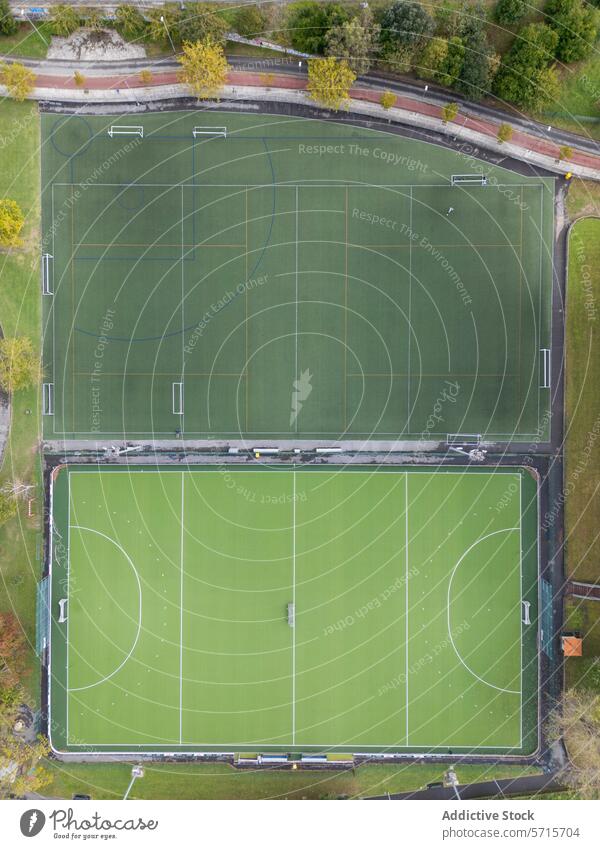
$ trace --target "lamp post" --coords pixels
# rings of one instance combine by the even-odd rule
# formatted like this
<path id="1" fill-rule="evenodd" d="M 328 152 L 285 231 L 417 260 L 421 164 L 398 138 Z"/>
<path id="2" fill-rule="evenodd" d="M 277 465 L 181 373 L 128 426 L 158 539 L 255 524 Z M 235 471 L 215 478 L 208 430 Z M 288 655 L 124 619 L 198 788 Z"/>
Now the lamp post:
<path id="1" fill-rule="evenodd" d="M 453 767 L 451 767 L 445 772 L 444 777 L 444 783 L 453 787 L 456 798 L 458 801 L 462 801 L 458 789 L 459 781 L 456 773 Z"/>
<path id="2" fill-rule="evenodd" d="M 28 17 L 24 8 L 20 8 L 20 16 L 26 20 L 34 29 L 43 42 L 48 46 L 48 41 L 44 37 L 33 21 Z"/>
<path id="3" fill-rule="evenodd" d="M 127 800 L 128 797 L 134 783 L 137 778 L 143 778 L 144 774 L 144 769 L 140 766 L 133 766 L 131 773 L 131 780 L 123 798 L 123 800 Z"/>
<path id="4" fill-rule="evenodd" d="M 165 16 L 161 15 L 160 20 L 163 24 L 165 28 L 168 37 L 174 54 L 176 53 L 174 45 L 164 17 Z"/>

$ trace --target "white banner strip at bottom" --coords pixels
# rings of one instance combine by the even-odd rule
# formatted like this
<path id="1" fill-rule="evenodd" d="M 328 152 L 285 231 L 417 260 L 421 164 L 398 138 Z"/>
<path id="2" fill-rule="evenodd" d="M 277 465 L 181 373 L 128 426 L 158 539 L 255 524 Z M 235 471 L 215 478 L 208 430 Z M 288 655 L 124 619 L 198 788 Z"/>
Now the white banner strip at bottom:
<path id="1" fill-rule="evenodd" d="M 246 849 L 252 849 L 279 842 L 288 849 L 305 849 L 309 845 L 364 849 L 374 845 L 444 847 L 519 847 L 525 844 L 559 847 L 597 847 L 600 803 L 567 800 L 535 801 L 438 802 L 386 800 L 370 803 L 359 800 L 303 801 L 302 807 L 284 805 L 278 801 L 87 801 L 33 799 L 25 801 L 4 801 L 0 803 L 0 833 L 5 847 L 63 845 L 67 841 L 90 845 L 91 841 L 122 847 L 215 847 L 239 847 L 241 841 Z"/>

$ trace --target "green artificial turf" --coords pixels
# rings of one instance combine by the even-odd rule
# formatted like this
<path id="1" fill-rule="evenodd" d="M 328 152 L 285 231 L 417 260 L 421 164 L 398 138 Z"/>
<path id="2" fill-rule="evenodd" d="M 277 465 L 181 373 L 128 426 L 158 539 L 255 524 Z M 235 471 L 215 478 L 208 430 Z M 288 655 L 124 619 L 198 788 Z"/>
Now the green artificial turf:
<path id="1" fill-rule="evenodd" d="M 150 115 L 139 118 L 145 137 L 108 135 L 109 126 L 133 123 L 121 118 L 43 116 L 44 238 L 51 265 L 53 295 L 45 297 L 44 374 L 54 390 L 54 413 L 43 418 L 46 438 L 146 437 L 233 438 L 379 439 L 445 440 L 450 433 L 501 440 L 548 437 L 549 389 L 544 388 L 539 348 L 549 348 L 554 181 L 522 176 L 442 148 L 380 132 L 313 120 L 211 112 Z M 450 186 L 451 174 L 476 173 L 481 166 L 490 177 L 487 187 Z M 194 126 L 227 125 L 227 139 L 192 135 Z"/>
<path id="2" fill-rule="evenodd" d="M 303 751 L 528 753 L 536 748 L 536 486 L 526 470 L 404 469 L 220 467 L 175 468 L 71 468 L 58 474 L 53 487 L 51 722 L 53 746 L 69 751 Z M 531 602 L 531 625 L 522 626 L 521 599 Z M 67 622 L 57 622 L 59 599 L 68 599 Z M 288 604 L 295 605 L 295 626 L 288 625 Z"/>

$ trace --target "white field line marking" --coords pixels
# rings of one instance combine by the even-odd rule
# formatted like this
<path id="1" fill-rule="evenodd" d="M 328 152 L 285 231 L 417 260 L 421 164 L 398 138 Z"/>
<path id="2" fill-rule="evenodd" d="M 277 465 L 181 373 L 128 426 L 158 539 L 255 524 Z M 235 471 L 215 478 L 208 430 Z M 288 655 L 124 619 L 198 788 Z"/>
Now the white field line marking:
<path id="1" fill-rule="evenodd" d="M 85 691 L 105 682 L 114 676 L 127 663 L 134 651 L 138 642 L 141 631 L 142 619 L 142 590 L 139 575 L 131 559 L 127 553 L 117 541 L 102 532 L 95 529 L 77 525 L 73 525 L 72 528 L 82 531 L 86 531 L 97 535 L 107 540 L 120 550 L 133 570 L 138 586 L 138 596 L 139 600 L 138 621 L 136 636 L 129 652 L 120 665 L 109 674 L 97 681 L 81 687 L 71 688 L 68 692 Z"/>
<path id="2" fill-rule="evenodd" d="M 520 695 L 520 691 L 499 687 L 489 682 L 482 678 L 469 667 L 460 654 L 454 642 L 451 630 L 450 597 L 453 579 L 458 568 L 464 559 L 475 546 L 487 539 L 493 536 L 504 533 L 508 533 L 521 530 L 519 527 L 514 527 L 497 530 L 489 533 L 478 539 L 469 546 L 463 553 L 453 568 L 448 585 L 447 602 L 447 619 L 448 633 L 452 646 L 457 657 L 463 666 L 478 680 L 482 683 L 498 691 L 503 692 Z"/>

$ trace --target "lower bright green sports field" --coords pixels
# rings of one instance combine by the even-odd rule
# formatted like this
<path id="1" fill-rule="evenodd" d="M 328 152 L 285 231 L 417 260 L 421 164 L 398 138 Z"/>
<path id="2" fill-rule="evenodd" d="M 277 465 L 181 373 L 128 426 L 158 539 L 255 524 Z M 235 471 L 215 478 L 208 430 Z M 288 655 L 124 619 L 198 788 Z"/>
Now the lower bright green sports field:
<path id="1" fill-rule="evenodd" d="M 52 486 L 52 599 L 50 701 L 52 743 L 56 750 L 74 752 L 320 751 L 529 754 L 537 747 L 537 500 L 535 480 L 526 469 L 411 468 L 211 466 L 186 468 L 69 466 L 54 471 Z"/>
<path id="2" fill-rule="evenodd" d="M 47 440 L 123 438 L 312 439 L 446 440 L 454 434 L 498 441 L 546 441 L 549 433 L 554 180 L 521 174 L 424 141 L 340 123 L 276 116 L 205 112 L 147 114 L 127 117 L 42 115 L 42 201 L 44 257 L 44 434 Z"/>

